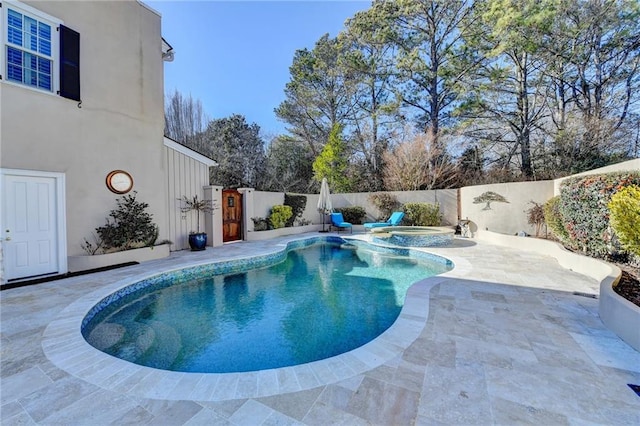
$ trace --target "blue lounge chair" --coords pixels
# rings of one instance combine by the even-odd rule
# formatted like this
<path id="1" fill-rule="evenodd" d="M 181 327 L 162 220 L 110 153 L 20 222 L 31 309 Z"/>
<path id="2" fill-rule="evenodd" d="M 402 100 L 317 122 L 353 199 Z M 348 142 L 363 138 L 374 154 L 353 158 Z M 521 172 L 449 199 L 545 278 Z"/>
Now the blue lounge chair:
<path id="1" fill-rule="evenodd" d="M 338 228 L 338 232 L 342 229 L 350 228 L 352 234 L 352 224 L 344 221 L 344 219 L 342 213 L 331 213 L 331 226 Z"/>
<path id="2" fill-rule="evenodd" d="M 364 225 L 365 230 L 370 230 L 374 228 L 392 226 L 398 226 L 401 222 L 404 216 L 404 212 L 396 211 L 398 212 L 394 212 L 386 222 L 366 223 Z"/>

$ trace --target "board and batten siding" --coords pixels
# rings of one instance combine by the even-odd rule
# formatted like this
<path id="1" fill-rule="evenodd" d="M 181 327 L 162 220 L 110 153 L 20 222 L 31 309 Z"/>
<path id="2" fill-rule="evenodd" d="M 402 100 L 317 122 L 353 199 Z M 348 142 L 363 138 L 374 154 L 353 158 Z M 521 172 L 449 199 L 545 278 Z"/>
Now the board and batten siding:
<path id="1" fill-rule="evenodd" d="M 191 231 L 197 232 L 196 212 L 182 213 L 180 209 L 182 204 L 180 200 L 185 196 L 191 198 L 196 195 L 203 200 L 203 187 L 209 185 L 209 167 L 216 165 L 216 162 L 170 139 L 165 137 L 164 146 L 167 175 L 168 213 L 168 239 L 172 241 L 171 251 L 189 249 L 188 236 Z M 204 233 L 204 217 L 200 214 L 200 231 Z"/>

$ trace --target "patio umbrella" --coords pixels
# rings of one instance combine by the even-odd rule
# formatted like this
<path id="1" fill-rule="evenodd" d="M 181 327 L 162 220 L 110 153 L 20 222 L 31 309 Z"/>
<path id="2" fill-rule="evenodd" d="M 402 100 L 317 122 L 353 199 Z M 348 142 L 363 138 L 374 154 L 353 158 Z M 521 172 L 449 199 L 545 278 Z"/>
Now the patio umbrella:
<path id="1" fill-rule="evenodd" d="M 330 197 L 330 193 L 328 183 L 326 178 L 323 178 L 321 185 L 320 193 L 317 208 L 319 212 L 322 216 L 323 227 L 321 232 L 328 232 L 325 229 L 325 214 L 331 213 L 332 209 L 332 205 Z"/>

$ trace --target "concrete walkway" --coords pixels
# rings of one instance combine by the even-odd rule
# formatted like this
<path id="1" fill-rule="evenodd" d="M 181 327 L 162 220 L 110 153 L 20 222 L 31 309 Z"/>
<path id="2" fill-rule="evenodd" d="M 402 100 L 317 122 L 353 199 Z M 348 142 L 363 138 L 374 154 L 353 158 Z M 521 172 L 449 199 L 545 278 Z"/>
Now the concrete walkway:
<path id="1" fill-rule="evenodd" d="M 292 237 L 260 242 L 242 242 L 197 253 L 175 252 L 170 258 L 129 267 L 0 292 L 1 382 L 1 424 L 36 424 L 93 425 L 112 424 L 208 424 L 256 425 L 261 424 L 371 424 L 394 425 L 427 424 L 547 424 L 640 424 L 640 398 L 626 384 L 640 384 L 640 355 L 604 327 L 597 314 L 598 300 L 573 293 L 598 294 L 598 282 L 559 266 L 554 259 L 523 251 L 518 252 L 473 240 L 457 240 L 453 246 L 428 250 L 452 259 L 457 267 L 445 275 L 424 280 L 412 287 L 399 322 L 369 345 L 339 358 L 292 369 L 270 370 L 270 375 L 199 375 L 163 372 L 138 366 L 129 367 L 76 340 L 83 310 L 122 284 L 156 272 L 204 262 L 250 256 L 280 249 Z"/>

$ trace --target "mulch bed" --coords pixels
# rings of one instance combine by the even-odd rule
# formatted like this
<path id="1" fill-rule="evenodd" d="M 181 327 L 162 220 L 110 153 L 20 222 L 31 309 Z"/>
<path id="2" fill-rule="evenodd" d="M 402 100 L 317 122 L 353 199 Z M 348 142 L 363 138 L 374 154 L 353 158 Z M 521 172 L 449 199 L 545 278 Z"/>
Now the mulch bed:
<path id="1" fill-rule="evenodd" d="M 638 269 L 629 267 L 624 265 L 618 265 L 622 271 L 622 275 L 618 284 L 614 287 L 614 291 L 631 302 L 640 307 L 640 272 Z"/>

